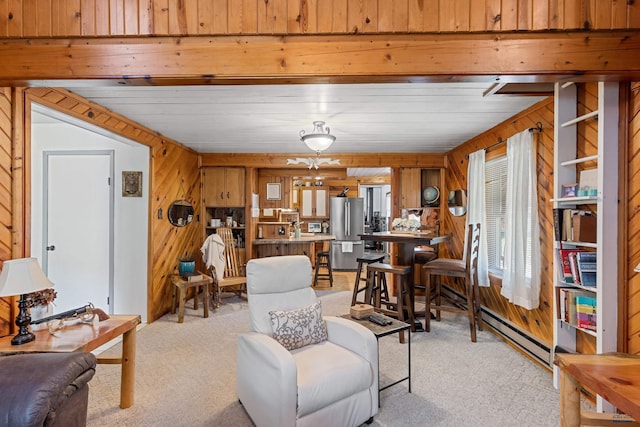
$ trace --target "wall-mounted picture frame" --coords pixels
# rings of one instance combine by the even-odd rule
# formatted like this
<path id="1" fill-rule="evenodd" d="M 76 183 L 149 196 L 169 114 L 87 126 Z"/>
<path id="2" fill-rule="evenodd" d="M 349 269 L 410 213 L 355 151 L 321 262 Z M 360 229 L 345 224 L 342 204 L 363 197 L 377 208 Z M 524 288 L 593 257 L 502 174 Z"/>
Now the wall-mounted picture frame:
<path id="1" fill-rule="evenodd" d="M 142 171 L 122 171 L 122 197 L 142 197 Z"/>
<path id="2" fill-rule="evenodd" d="M 267 183 L 266 199 L 269 200 L 281 200 L 281 184 L 279 183 Z"/>

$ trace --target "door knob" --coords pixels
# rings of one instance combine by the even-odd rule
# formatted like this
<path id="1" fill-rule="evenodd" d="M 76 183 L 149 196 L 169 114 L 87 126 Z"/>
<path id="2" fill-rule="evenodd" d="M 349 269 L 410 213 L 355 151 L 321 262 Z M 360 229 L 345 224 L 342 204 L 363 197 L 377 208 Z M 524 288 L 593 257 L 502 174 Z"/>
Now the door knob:
<path id="1" fill-rule="evenodd" d="M 49 251 L 55 251 L 55 245 L 49 245 L 51 246 L 46 246 L 46 250 Z"/>

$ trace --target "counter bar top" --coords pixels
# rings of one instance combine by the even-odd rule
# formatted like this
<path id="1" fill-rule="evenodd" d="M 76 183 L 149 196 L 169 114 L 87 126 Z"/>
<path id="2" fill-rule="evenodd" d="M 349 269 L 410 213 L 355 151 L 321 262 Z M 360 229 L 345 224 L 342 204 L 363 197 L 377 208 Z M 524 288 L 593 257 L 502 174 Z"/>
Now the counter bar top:
<path id="1" fill-rule="evenodd" d="M 257 239 L 253 240 L 253 245 L 285 244 L 308 243 L 335 240 L 335 236 L 328 234 L 318 234 L 314 236 L 302 236 L 298 238 L 291 238 L 287 237 L 266 239 Z"/>

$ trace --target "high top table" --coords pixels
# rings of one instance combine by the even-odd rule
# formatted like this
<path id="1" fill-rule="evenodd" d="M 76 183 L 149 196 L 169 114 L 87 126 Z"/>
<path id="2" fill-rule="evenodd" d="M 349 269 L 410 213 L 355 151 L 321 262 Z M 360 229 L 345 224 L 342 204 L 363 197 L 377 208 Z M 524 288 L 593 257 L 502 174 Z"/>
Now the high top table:
<path id="1" fill-rule="evenodd" d="M 97 362 L 103 364 L 121 364 L 121 389 L 120 406 L 123 410 L 133 405 L 134 397 L 135 364 L 136 342 L 136 327 L 141 321 L 140 315 L 113 315 L 108 319 L 98 322 L 94 328 L 93 323 L 82 323 L 66 326 L 52 334 L 45 328 L 33 332 L 37 338 L 33 341 L 25 344 L 17 345 L 11 345 L 12 335 L 0 338 L 0 353 L 12 353 L 23 352 L 27 353 L 48 352 L 90 352 L 118 337 L 123 335 L 121 358 L 111 358 L 97 356 Z"/>
<path id="2" fill-rule="evenodd" d="M 376 232 L 358 235 L 363 241 L 374 241 L 394 243 L 398 246 L 397 262 L 390 263 L 411 267 L 412 271 L 408 278 L 408 285 L 410 290 L 412 302 L 415 300 L 414 275 L 413 270 L 415 262 L 415 247 L 421 245 L 431 245 L 437 243 L 441 243 L 446 240 L 449 236 L 438 236 L 431 232 L 388 232 Z M 415 304 L 414 305 L 414 316 L 416 315 Z M 425 310 L 424 315 L 428 315 Z M 420 311 L 420 315 L 424 314 Z"/>

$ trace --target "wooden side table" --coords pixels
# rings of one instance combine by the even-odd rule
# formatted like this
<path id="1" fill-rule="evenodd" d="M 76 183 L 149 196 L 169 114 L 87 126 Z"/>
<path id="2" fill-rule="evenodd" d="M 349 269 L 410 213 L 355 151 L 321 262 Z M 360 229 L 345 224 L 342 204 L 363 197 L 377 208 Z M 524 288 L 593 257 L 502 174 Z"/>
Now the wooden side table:
<path id="1" fill-rule="evenodd" d="M 560 369 L 560 427 L 577 427 L 581 425 L 591 425 L 610 426 L 614 425 L 637 426 L 640 421 L 640 356 L 620 353 L 612 353 L 589 355 L 556 353 L 555 358 L 555 363 Z M 581 412 L 580 397 L 582 386 L 589 388 L 627 415 L 591 413 Z"/>
<path id="2" fill-rule="evenodd" d="M 120 357 L 110 357 L 98 355 L 96 360 L 100 364 L 121 364 L 120 408 L 125 409 L 133 405 L 134 400 L 136 346 L 136 327 L 141 321 L 140 315 L 112 315 L 109 319 L 98 322 L 97 325 L 84 323 L 72 325 L 59 330 L 56 334 L 50 334 L 47 329 L 41 329 L 34 332 L 36 339 L 31 342 L 20 345 L 11 345 L 12 336 L 0 338 L 0 353 L 6 353 L 23 352 L 27 353 L 40 352 L 90 352 L 122 335 L 122 352 Z"/>
<path id="3" fill-rule="evenodd" d="M 179 305 L 178 312 L 178 323 L 183 323 L 187 290 L 190 288 L 195 288 L 194 303 L 194 309 L 198 310 L 198 293 L 201 286 L 203 290 L 203 308 L 204 310 L 203 317 L 207 318 L 209 315 L 209 309 L 210 289 L 213 279 L 209 276 L 203 274 L 203 280 L 188 281 L 182 278 L 180 275 L 175 274 L 170 277 L 173 285 L 172 312 L 175 313 L 177 303 Z"/>

